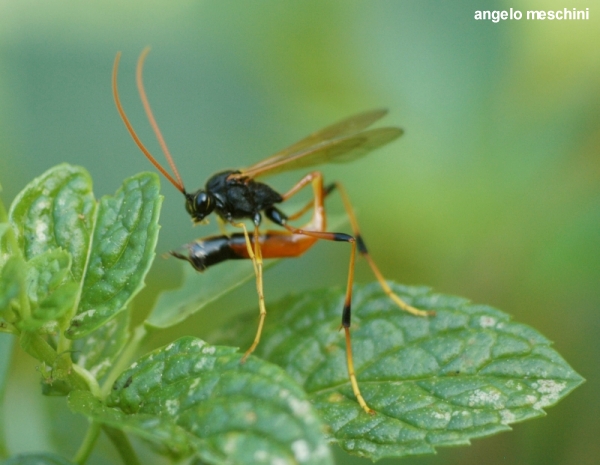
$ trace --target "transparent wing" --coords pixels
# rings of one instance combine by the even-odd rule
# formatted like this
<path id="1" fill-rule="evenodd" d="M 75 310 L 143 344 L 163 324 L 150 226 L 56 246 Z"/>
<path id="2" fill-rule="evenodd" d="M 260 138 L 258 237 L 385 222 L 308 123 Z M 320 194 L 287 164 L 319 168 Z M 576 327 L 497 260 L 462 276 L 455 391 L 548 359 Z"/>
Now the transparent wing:
<path id="1" fill-rule="evenodd" d="M 253 178 L 274 175 L 282 172 L 305 168 L 327 163 L 344 163 L 352 161 L 365 155 L 373 150 L 390 142 L 403 134 L 403 129 L 390 127 L 373 129 L 356 134 L 322 142 L 298 152 L 294 152 L 282 157 L 275 158 L 271 157 L 269 163 L 263 162 L 241 171 L 238 176 Z"/>
<path id="2" fill-rule="evenodd" d="M 368 131 L 360 132 L 387 114 L 387 109 L 378 109 L 358 114 L 322 129 L 264 160 L 247 168 L 241 170 L 240 177 L 259 177 L 316 165 L 329 162 L 334 162 L 338 163 L 351 161 L 364 155 L 370 151 L 393 140 L 402 134 L 402 130 L 397 128 L 384 128 Z"/>

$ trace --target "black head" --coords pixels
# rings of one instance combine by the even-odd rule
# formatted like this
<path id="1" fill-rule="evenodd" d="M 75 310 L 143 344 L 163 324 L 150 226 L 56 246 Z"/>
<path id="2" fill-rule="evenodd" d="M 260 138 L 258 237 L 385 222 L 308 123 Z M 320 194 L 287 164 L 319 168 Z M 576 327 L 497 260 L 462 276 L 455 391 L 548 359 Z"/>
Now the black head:
<path id="1" fill-rule="evenodd" d="M 190 194 L 185 193 L 186 202 L 185 206 L 187 211 L 190 215 L 194 223 L 199 223 L 215 209 L 216 203 L 215 199 L 211 194 L 203 190 L 198 190 L 197 192 Z"/>

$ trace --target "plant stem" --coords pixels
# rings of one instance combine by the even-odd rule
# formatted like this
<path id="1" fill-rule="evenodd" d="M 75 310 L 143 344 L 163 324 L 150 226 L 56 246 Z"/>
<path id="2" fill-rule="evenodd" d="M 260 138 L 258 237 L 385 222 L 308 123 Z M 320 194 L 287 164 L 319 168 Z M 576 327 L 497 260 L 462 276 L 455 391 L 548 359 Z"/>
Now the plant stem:
<path id="1" fill-rule="evenodd" d="M 93 420 L 90 424 L 85 437 L 81 445 L 74 458 L 73 457 L 73 462 L 79 465 L 83 465 L 87 460 L 93 449 L 93 447 L 99 435 L 101 425 Z"/>
<path id="2" fill-rule="evenodd" d="M 43 362 L 49 367 L 60 370 L 60 378 L 68 382 L 73 389 L 86 390 L 90 390 L 90 387 L 85 379 L 76 371 L 72 369 L 72 363 L 69 357 L 58 357 L 56 352 L 48 343 L 44 338 L 39 335 L 34 333 L 24 332 L 21 336 L 20 343 L 22 348 L 33 357 Z"/>
<path id="3" fill-rule="evenodd" d="M 131 362 L 140 345 L 148 334 L 147 329 L 143 323 L 134 329 L 133 335 L 122 352 L 121 355 L 109 373 L 101 389 L 102 397 L 103 398 L 107 397 L 111 390 L 113 383 Z"/>
<path id="4" fill-rule="evenodd" d="M 125 434 L 120 430 L 104 425 L 103 429 L 121 456 L 123 462 L 127 465 L 141 465 L 134 450 Z"/>

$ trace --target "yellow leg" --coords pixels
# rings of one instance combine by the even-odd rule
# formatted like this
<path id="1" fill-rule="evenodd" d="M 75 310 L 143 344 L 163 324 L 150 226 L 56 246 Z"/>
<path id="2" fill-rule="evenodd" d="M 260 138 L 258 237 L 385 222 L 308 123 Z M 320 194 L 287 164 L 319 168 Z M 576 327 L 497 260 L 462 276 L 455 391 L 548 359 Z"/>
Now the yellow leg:
<path id="1" fill-rule="evenodd" d="M 435 311 L 428 311 L 420 310 L 409 305 L 396 294 L 389 286 L 387 282 L 372 259 L 369 254 L 363 254 L 384 291 L 401 309 L 410 313 L 416 316 L 435 316 Z"/>
<path id="2" fill-rule="evenodd" d="M 248 232 L 246 227 L 244 223 L 232 223 L 232 226 L 242 228 L 243 230 L 244 235 L 248 253 L 249 256 L 252 261 L 255 272 L 256 275 L 257 273 L 257 267 L 256 260 L 254 252 L 252 245 L 252 241 L 250 240 Z"/>
<path id="3" fill-rule="evenodd" d="M 266 309 L 264 300 L 263 285 L 263 264 L 262 255 L 259 238 L 259 230 L 258 226 L 255 226 L 253 238 L 254 238 L 254 250 L 246 226 L 242 223 L 238 223 L 233 225 L 242 228 L 244 232 L 249 257 L 250 257 L 253 263 L 256 279 L 256 285 L 259 302 L 259 325 L 253 342 L 242 358 L 242 363 L 246 361 L 247 357 L 254 352 L 259 343 L 266 315 Z"/>
<path id="4" fill-rule="evenodd" d="M 367 413 L 372 415 L 376 412 L 370 408 L 369 408 L 360 391 L 355 373 L 353 361 L 352 352 L 350 333 L 350 327 L 344 327 L 345 334 L 346 344 L 347 366 L 350 380 L 353 392 L 359 404 L 363 410 Z"/>
<path id="5" fill-rule="evenodd" d="M 286 222 L 280 224 L 293 234 L 302 234 L 327 240 L 348 242 L 352 245 L 346 293 L 342 318 L 342 327 L 345 331 L 348 374 L 353 392 L 360 406 L 366 413 L 371 414 L 375 413 L 368 405 L 361 393 L 357 379 L 353 361 L 350 333 L 352 290 L 356 249 L 364 256 L 384 291 L 401 309 L 417 316 L 428 316 L 436 313 L 417 309 L 409 305 L 393 292 L 370 256 L 362 239 L 354 211 L 347 195 L 342 185 L 338 183 L 323 189 L 321 173 L 315 172 L 307 175 L 284 195 L 286 200 L 312 182 L 315 195 L 315 205 L 307 204 L 293 215 L 289 216 L 288 220 L 297 218 L 312 208 L 316 211 L 323 208 L 323 198 L 332 191 L 334 186 L 339 190 L 353 230 L 354 237 L 340 233 L 325 232 L 325 220 L 318 230 L 307 230 L 295 228 Z M 257 344 L 259 339 L 262 324 L 262 320 L 254 343 Z"/>
<path id="6" fill-rule="evenodd" d="M 348 372 L 349 377 L 354 394 L 359 404 L 366 413 L 373 415 L 376 412 L 369 408 L 361 393 L 356 376 L 354 367 L 350 334 L 351 314 L 352 291 L 354 275 L 354 267 L 357 245 L 355 239 L 351 243 L 352 248 L 351 252 L 348 278 L 346 294 L 342 319 L 342 326 L 345 332 L 347 364 Z"/>
<path id="7" fill-rule="evenodd" d="M 391 289 L 380 271 L 367 251 L 366 246 L 362 238 L 354 212 L 348 196 L 344 188 L 340 183 L 336 183 L 336 187 L 340 193 L 343 203 L 348 215 L 354 235 L 357 241 L 358 247 L 361 254 L 366 260 L 380 284 L 385 293 L 403 310 L 408 312 L 416 316 L 435 316 L 435 312 L 420 310 L 409 305 L 403 300 Z"/>

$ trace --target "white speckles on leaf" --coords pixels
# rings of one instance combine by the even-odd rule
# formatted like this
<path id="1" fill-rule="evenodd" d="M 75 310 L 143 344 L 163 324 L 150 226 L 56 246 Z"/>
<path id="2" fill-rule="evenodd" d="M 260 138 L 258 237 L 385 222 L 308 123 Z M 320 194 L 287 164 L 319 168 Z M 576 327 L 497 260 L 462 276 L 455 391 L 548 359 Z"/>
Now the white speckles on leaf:
<path id="1" fill-rule="evenodd" d="M 299 400 L 295 397 L 291 397 L 288 402 L 294 414 L 298 416 L 306 416 L 310 411 L 310 402 L 303 400 Z"/>
<path id="2" fill-rule="evenodd" d="M 309 444 L 304 440 L 299 439 L 293 442 L 291 446 L 295 459 L 299 462 L 305 462 L 311 457 L 310 451 Z"/>
<path id="3" fill-rule="evenodd" d="M 532 406 L 536 409 L 541 409 L 544 407 L 551 405 L 557 401 L 558 401 L 560 394 L 566 387 L 566 382 L 557 382 L 553 380 L 542 379 L 537 382 L 537 390 L 541 395 L 540 399 Z"/>
<path id="4" fill-rule="evenodd" d="M 525 396 L 525 399 L 528 404 L 533 404 L 537 401 L 537 397 L 533 395 L 530 394 L 530 395 Z"/>
<path id="5" fill-rule="evenodd" d="M 195 363 L 194 368 L 197 371 L 199 371 L 207 369 L 212 369 L 215 363 L 215 359 L 211 357 L 202 357 Z"/>
<path id="6" fill-rule="evenodd" d="M 87 318 L 93 317 L 96 312 L 96 309 L 91 309 L 80 313 L 70 320 L 73 322 L 81 322 Z"/>
<path id="7" fill-rule="evenodd" d="M 165 403 L 165 407 L 167 411 L 170 416 L 174 416 L 177 412 L 179 408 L 180 402 L 176 399 L 167 399 Z"/>
<path id="8" fill-rule="evenodd" d="M 206 345 L 206 344 L 203 340 L 199 339 L 196 339 L 190 343 L 191 347 L 197 348 L 200 349 Z"/>
<path id="9" fill-rule="evenodd" d="M 216 349 L 214 346 L 207 346 L 202 349 L 202 353 L 204 354 L 211 355 L 215 353 Z"/>
<path id="10" fill-rule="evenodd" d="M 480 317 L 479 322 L 480 326 L 483 328 L 492 328 L 496 325 L 497 321 L 495 318 L 490 316 L 485 315 Z"/>
<path id="11" fill-rule="evenodd" d="M 488 408 L 500 408 L 500 392 L 493 390 L 489 390 L 485 391 L 480 389 L 477 389 L 471 393 L 469 397 L 468 404 L 470 407 L 481 408 L 487 407 Z"/>
<path id="12" fill-rule="evenodd" d="M 444 420 L 445 422 L 449 422 L 451 418 L 451 413 L 449 412 L 432 411 L 432 416 L 436 419 L 440 420 Z"/>
<path id="13" fill-rule="evenodd" d="M 507 409 L 504 409 L 500 411 L 500 413 L 501 423 L 507 425 L 512 423 L 516 420 L 516 416 L 511 411 Z"/>
<path id="14" fill-rule="evenodd" d="M 34 227 L 36 239 L 39 242 L 43 242 L 41 243 L 47 242 L 48 239 L 49 227 L 47 223 L 43 221 L 40 221 L 36 222 Z"/>

